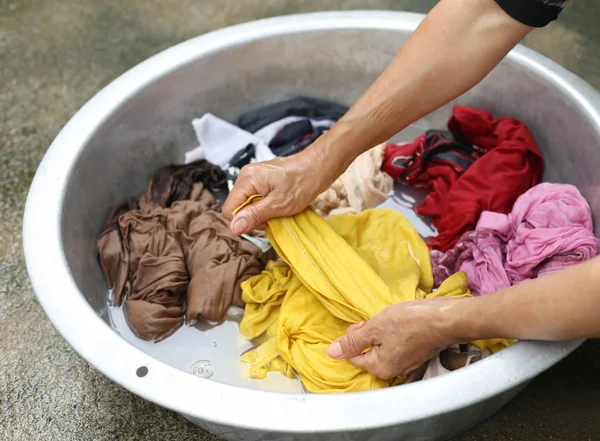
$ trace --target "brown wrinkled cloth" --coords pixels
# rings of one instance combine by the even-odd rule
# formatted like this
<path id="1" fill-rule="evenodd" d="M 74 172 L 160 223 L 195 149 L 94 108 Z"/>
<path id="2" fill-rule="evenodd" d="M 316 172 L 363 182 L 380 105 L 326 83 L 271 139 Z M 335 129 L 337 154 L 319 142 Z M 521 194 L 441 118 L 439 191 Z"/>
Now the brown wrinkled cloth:
<path id="1" fill-rule="evenodd" d="M 119 306 L 124 303 L 125 315 L 131 328 L 138 337 L 157 342 L 173 334 L 186 321 L 191 325 L 201 318 L 216 321 L 221 320 L 231 305 L 243 307 L 240 284 L 260 272 L 273 253 L 264 253 L 252 243 L 232 235 L 229 230 L 229 222 L 217 211 L 219 207 L 210 191 L 206 189 L 221 186 L 222 171 L 203 160 L 184 166 L 172 166 L 163 168 L 152 178 L 147 192 L 138 202 L 132 198 L 116 207 L 109 215 L 97 243 L 101 265 L 112 294 L 112 301 Z"/>
<path id="2" fill-rule="evenodd" d="M 312 205 L 319 213 L 325 217 L 334 215 L 358 213 L 366 209 L 373 208 L 382 203 L 387 199 L 393 187 L 393 179 L 381 170 L 384 156 L 385 143 L 373 148 L 357 157 L 345 172 L 325 191 L 316 198 Z"/>

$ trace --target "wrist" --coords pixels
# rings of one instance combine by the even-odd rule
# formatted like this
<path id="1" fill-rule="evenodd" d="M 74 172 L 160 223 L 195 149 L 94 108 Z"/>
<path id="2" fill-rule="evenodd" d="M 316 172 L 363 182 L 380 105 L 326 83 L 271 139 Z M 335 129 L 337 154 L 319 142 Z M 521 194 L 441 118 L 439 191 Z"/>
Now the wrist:
<path id="1" fill-rule="evenodd" d="M 301 161 L 307 169 L 309 177 L 318 190 L 315 196 L 328 189 L 340 175 L 342 175 L 356 157 L 348 149 L 344 149 L 341 143 L 343 139 L 347 140 L 342 133 L 329 131 L 321 136 L 310 146 L 297 154 L 297 159 Z"/>
<path id="2" fill-rule="evenodd" d="M 436 315 L 436 322 L 439 333 L 444 336 L 449 342 L 449 344 L 462 343 L 469 341 L 491 338 L 489 327 L 490 323 L 486 316 L 485 312 L 480 308 L 480 303 L 478 298 L 474 298 L 457 299 L 453 299 L 445 305 L 440 305 Z"/>

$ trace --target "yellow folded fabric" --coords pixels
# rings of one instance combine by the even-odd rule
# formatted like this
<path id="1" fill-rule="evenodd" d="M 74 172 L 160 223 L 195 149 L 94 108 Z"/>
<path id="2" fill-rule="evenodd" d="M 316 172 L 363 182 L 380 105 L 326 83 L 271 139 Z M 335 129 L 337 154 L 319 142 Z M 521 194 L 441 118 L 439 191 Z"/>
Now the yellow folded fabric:
<path id="1" fill-rule="evenodd" d="M 376 377 L 344 360 L 333 360 L 326 354 L 329 344 L 344 334 L 350 324 L 369 319 L 387 307 L 396 303 L 439 296 L 470 297 L 465 273 L 460 272 L 447 279 L 437 291 L 432 294 L 433 278 L 428 248 L 413 226 L 401 215 L 393 210 L 373 209 L 357 214 L 335 216 L 324 220 L 310 208 L 294 216 L 269 220 L 266 230 L 269 240 L 285 263 L 271 263 L 264 272 L 241 284 L 246 307 L 240 327 L 241 333 L 248 339 L 263 338 L 264 342 L 257 348 L 243 355 L 241 360 L 250 364 L 250 376 L 263 379 L 269 371 L 279 371 L 290 377 L 294 371 L 309 392 L 328 393 L 371 390 L 389 386 L 389 382 Z M 473 342 L 482 349 L 487 348 L 494 352 L 510 344 L 507 340 L 496 339 Z M 261 197 L 256 194 L 236 211 Z"/>

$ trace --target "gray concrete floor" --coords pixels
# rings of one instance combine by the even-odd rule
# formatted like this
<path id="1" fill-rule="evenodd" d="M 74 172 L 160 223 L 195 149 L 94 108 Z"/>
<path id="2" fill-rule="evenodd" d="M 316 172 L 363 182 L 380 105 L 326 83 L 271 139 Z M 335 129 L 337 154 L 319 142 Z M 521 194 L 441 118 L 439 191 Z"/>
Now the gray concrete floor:
<path id="1" fill-rule="evenodd" d="M 342 9 L 389 9 L 425 12 L 436 2 L 431 0 L 190 0 L 173 1 L 145 0 L 56 0 L 0 0 L 0 399 L 0 440 L 217 440 L 175 414 L 138 398 L 107 379 L 81 359 L 58 334 L 46 318 L 34 296 L 26 273 L 21 244 L 21 221 L 27 191 L 38 164 L 52 140 L 67 121 L 83 104 L 112 79 L 151 55 L 174 44 L 214 29 L 258 18 L 301 12 Z M 557 366 L 539 377 L 519 396 L 494 416 L 455 440 L 600 440 L 600 343 L 589 342 Z M 600 26 L 600 4 L 591 0 L 578 0 L 573 2 L 560 21 L 529 36 L 525 43 L 575 72 L 600 90 Z"/>

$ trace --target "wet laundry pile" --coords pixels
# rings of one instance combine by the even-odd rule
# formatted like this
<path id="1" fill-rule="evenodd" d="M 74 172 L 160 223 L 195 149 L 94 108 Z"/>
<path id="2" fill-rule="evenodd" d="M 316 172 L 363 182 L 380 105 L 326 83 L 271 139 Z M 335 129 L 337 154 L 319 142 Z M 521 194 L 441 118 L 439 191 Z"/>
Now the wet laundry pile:
<path id="1" fill-rule="evenodd" d="M 107 218 L 97 244 L 100 261 L 114 304 L 124 306 L 125 316 L 132 330 L 139 338 L 156 342 L 163 340 L 177 330 L 184 322 L 192 326 L 197 320 L 220 321 L 231 306 L 244 307 L 240 285 L 245 280 L 260 273 L 269 259 L 277 256 L 262 232 L 257 231 L 239 238 L 230 234 L 228 221 L 220 214 L 220 205 L 224 202 L 241 167 L 251 162 L 267 160 L 296 153 L 306 148 L 346 113 L 347 107 L 331 101 L 301 96 L 251 110 L 239 116 L 233 124 L 208 113 L 192 123 L 201 147 L 186 153 L 185 165 L 165 167 L 155 174 L 146 193 L 139 201 L 131 198 L 114 208 Z M 394 181 L 381 170 L 384 144 L 359 157 L 328 191 L 316 201 L 323 215 L 345 212 L 358 212 L 378 205 L 388 197 Z"/>
<path id="2" fill-rule="evenodd" d="M 250 365 L 250 375 L 255 378 L 264 378 L 269 371 L 277 371 L 289 377 L 296 373 L 309 393 L 332 393 L 378 389 L 403 382 L 405 378 L 399 378 L 390 383 L 354 366 L 346 360 L 333 360 L 327 354 L 328 345 L 342 335 L 351 324 L 369 319 L 387 307 L 396 303 L 443 296 L 469 297 L 466 275 L 460 272 L 450 277 L 433 293 L 434 281 L 427 245 L 414 228 L 402 215 L 392 210 L 372 209 L 355 214 L 333 216 L 325 220 L 310 208 L 294 216 L 269 220 L 266 233 L 283 262 L 270 264 L 266 270 L 242 284 L 246 308 L 240 327 L 241 332 L 248 340 L 262 337 L 265 341 L 257 348 L 243 355 L 242 360 Z M 495 352 L 509 345 L 511 341 L 500 339 L 471 342 L 480 350 Z M 261 197 L 257 194 L 248 204 Z"/>
<path id="3" fill-rule="evenodd" d="M 467 273 L 469 287 L 474 295 L 492 293 L 520 282 L 556 271 L 596 256 L 598 252 L 598 242 L 593 233 L 592 217 L 589 205 L 574 186 L 563 184 L 539 183 L 543 173 L 543 160 L 530 132 L 525 125 L 513 118 L 505 117 L 494 119 L 489 112 L 455 105 L 447 130 L 429 130 L 412 143 L 400 145 L 388 144 L 385 151 L 384 170 L 405 185 L 427 188 L 429 191 L 422 205 L 416 208 L 418 214 L 431 217 L 440 234 L 428 240 L 436 286 L 458 271 Z"/>
<path id="4" fill-rule="evenodd" d="M 241 283 L 260 273 L 267 261 L 275 257 L 272 251 L 264 252 L 251 242 L 232 235 L 229 229 L 229 222 L 222 216 L 212 191 L 219 192 L 226 184 L 226 177 L 222 170 L 203 159 L 184 166 L 169 166 L 160 170 L 152 177 L 146 193 L 138 200 L 131 198 L 114 208 L 107 218 L 97 244 L 100 263 L 111 293 L 113 304 L 124 305 L 125 316 L 132 331 L 141 339 L 158 342 L 171 335 L 185 322 L 190 325 L 200 319 L 220 321 L 231 306 L 243 307 Z"/>
<path id="5" fill-rule="evenodd" d="M 234 124 L 208 113 L 192 122 L 200 146 L 186 153 L 185 163 L 199 159 L 204 159 L 222 168 L 228 176 L 229 187 L 232 187 L 242 167 L 252 162 L 260 162 L 292 155 L 301 151 L 310 145 L 335 124 L 349 109 L 345 106 L 336 102 L 310 97 L 301 96 L 250 110 L 237 117 Z M 344 213 L 356 213 L 368 208 L 373 208 L 385 201 L 390 195 L 393 185 L 393 179 L 386 173 L 381 170 L 385 145 L 380 145 L 358 157 L 341 177 L 327 190 L 317 198 L 313 205 L 319 213 L 325 216 Z"/>
<path id="6" fill-rule="evenodd" d="M 463 271 L 467 274 L 470 288 L 475 295 L 492 293 L 525 280 L 551 273 L 592 258 L 598 254 L 598 241 L 594 235 L 591 209 L 576 187 L 566 184 L 542 183 L 532 188 L 517 199 L 511 212 L 507 214 L 484 211 L 481 215 L 475 230 L 465 233 L 454 247 L 445 253 L 435 250 L 430 251 L 436 283 L 440 283 L 457 271 Z"/>
<path id="7" fill-rule="evenodd" d="M 453 247 L 464 233 L 475 229 L 479 217 L 484 210 L 506 214 L 510 211 L 517 197 L 541 181 L 544 167 L 543 160 L 531 134 L 525 125 L 513 118 L 505 117 L 494 119 L 489 112 L 456 105 L 448 124 L 448 131 L 429 130 L 412 143 L 401 145 L 388 144 L 386 148 L 383 170 L 397 180 L 411 186 L 427 188 L 429 191 L 422 205 L 415 210 L 422 216 L 430 216 L 439 234 L 428 241 L 430 248 L 446 251 Z"/>
<path id="8" fill-rule="evenodd" d="M 308 392 L 327 393 L 372 390 L 431 378 L 479 361 L 515 342 L 501 338 L 453 344 L 408 376 L 388 381 L 374 376 L 344 360 L 332 360 L 327 354 L 328 345 L 344 334 L 349 325 L 368 319 L 395 303 L 446 296 L 460 298 L 491 293 L 597 256 L 599 243 L 594 235 L 590 207 L 576 188 L 566 184 L 540 183 L 545 163 L 527 126 L 511 117 L 494 118 L 489 112 L 456 105 L 445 130 L 428 130 L 410 144 L 383 143 L 357 157 L 347 170 L 303 212 L 291 217 L 271 219 L 265 231 L 256 231 L 241 237 L 233 236 L 220 210 L 243 165 L 300 153 L 328 130 L 349 110 L 344 105 L 326 100 L 301 96 L 247 111 L 230 122 L 209 113 L 191 122 L 200 146 L 186 153 L 184 164 L 165 167 L 154 174 L 143 197 L 126 199 L 109 213 L 97 242 L 100 263 L 114 304 L 123 307 L 128 324 L 139 338 L 156 342 L 164 340 L 185 323 L 220 322 L 231 308 L 244 308 L 239 332 L 258 346 L 240 356 L 254 379 L 263 379 L 272 371 L 301 380 Z M 425 241 L 407 219 L 398 212 L 377 207 L 391 195 L 394 182 L 429 190 L 416 214 L 429 219 L 440 234 Z M 244 206 L 263 197 L 256 194 Z"/>
<path id="9" fill-rule="evenodd" d="M 272 159 L 278 156 L 289 156 L 302 150 L 311 144 L 345 114 L 348 108 L 338 103 L 316 98 L 301 96 L 251 110 L 239 116 L 234 124 L 223 120 L 209 113 L 198 119 L 194 119 L 192 123 L 200 146 L 186 153 L 186 163 L 198 159 L 204 159 L 226 170 L 231 167 L 239 169 L 254 159 L 258 162 Z"/>

